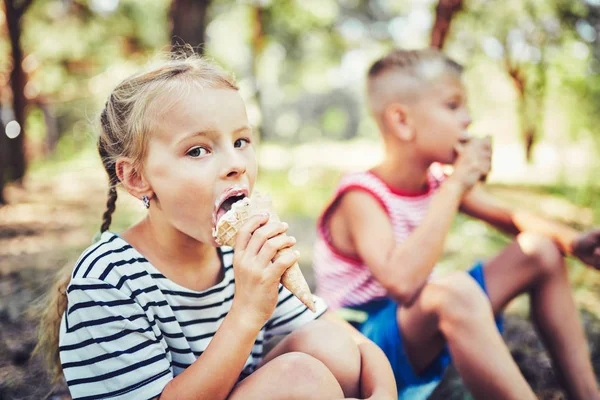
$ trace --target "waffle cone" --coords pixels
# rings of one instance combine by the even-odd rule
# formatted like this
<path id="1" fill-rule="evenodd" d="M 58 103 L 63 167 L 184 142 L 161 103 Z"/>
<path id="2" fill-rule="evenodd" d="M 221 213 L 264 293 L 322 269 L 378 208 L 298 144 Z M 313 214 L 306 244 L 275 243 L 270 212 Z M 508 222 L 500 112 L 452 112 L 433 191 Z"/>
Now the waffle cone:
<path id="1" fill-rule="evenodd" d="M 233 247 L 235 243 L 236 237 L 238 232 L 247 220 L 254 215 L 264 213 L 270 213 L 270 221 L 279 221 L 279 218 L 273 209 L 269 195 L 264 196 L 257 193 L 251 199 L 245 198 L 233 204 L 230 210 L 220 218 L 213 233 L 218 244 Z M 281 283 L 305 305 L 314 313 L 316 310 L 312 294 L 298 263 L 296 262 L 285 271 L 281 279 Z M 291 247 L 278 251 L 272 261 L 274 261 L 287 251 L 291 251 Z"/>

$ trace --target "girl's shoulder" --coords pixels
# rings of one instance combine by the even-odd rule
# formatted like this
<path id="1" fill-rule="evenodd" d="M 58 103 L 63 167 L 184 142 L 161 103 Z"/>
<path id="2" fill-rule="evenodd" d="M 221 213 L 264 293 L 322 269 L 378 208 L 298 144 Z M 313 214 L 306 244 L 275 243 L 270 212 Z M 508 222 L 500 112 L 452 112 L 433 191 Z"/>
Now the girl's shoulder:
<path id="1" fill-rule="evenodd" d="M 94 243 L 84 250 L 75 264 L 71 277 L 72 281 L 83 280 L 99 280 L 108 284 L 117 285 L 121 282 L 124 277 L 137 273 L 146 273 L 151 276 L 153 272 L 152 267 L 146 258 L 128 243 L 118 235 L 112 232 L 106 231 L 100 237 L 98 241 Z"/>
<path id="2" fill-rule="evenodd" d="M 75 285 L 79 288 L 95 290 L 97 284 L 99 288 L 116 289 L 123 295 L 130 297 L 136 297 L 140 294 L 153 292 L 156 296 L 160 290 L 176 297 L 173 301 L 188 297 L 205 297 L 204 293 L 188 289 L 170 280 L 155 267 L 135 248 L 120 236 L 108 230 L 100 236 L 99 240 L 84 250 L 75 265 L 72 273 L 70 286 Z M 214 287 L 210 288 L 207 292 L 217 291 L 216 289 L 228 289 L 234 283 L 233 270 L 233 248 L 223 246 L 218 249 L 221 265 L 225 272 L 224 279 Z M 68 287 L 67 292 L 71 292 Z"/>

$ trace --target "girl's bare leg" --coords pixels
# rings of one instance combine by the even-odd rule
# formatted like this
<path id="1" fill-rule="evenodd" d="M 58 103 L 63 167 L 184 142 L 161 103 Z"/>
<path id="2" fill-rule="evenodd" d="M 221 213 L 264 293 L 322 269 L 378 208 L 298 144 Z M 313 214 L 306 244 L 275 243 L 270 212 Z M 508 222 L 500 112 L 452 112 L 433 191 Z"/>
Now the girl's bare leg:
<path id="1" fill-rule="evenodd" d="M 335 377 L 323 363 L 315 358 L 304 353 L 297 353 L 293 352 L 278 356 L 265 364 L 235 387 L 227 400 L 324 400 L 339 399 L 344 397 L 342 390 Z"/>
<path id="2" fill-rule="evenodd" d="M 343 391 L 345 397 L 360 397 L 361 355 L 356 343 L 348 332 L 342 326 L 323 320 L 315 320 L 294 331 L 274 347 L 266 356 L 262 363 L 267 363 L 277 357 L 290 352 L 301 352 L 309 355 L 321 361 L 336 378 Z"/>

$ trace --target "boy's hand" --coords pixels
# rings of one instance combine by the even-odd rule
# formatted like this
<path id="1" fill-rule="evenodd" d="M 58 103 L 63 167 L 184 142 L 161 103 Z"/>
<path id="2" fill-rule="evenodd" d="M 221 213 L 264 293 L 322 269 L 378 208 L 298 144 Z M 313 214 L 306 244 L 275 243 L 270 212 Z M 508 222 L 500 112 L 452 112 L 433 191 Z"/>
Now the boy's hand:
<path id="1" fill-rule="evenodd" d="M 451 176 L 460 182 L 464 189 L 465 193 L 469 191 L 475 184 L 488 174 L 491 168 L 492 145 L 490 136 L 483 138 L 474 138 L 470 140 L 465 144 L 456 146 L 455 149 L 458 155 L 454 165 L 454 172 Z"/>
<path id="2" fill-rule="evenodd" d="M 600 270 L 600 229 L 595 229 L 578 236 L 574 241 L 572 247 L 572 254 L 585 263 L 599 270 Z"/>

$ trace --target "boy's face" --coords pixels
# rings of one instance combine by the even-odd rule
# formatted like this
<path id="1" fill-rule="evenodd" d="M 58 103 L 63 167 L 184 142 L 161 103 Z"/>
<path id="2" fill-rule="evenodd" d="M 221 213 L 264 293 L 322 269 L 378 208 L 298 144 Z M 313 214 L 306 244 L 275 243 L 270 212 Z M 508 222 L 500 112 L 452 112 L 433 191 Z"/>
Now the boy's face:
<path id="1" fill-rule="evenodd" d="M 237 91 L 230 89 L 205 89 L 189 90 L 187 94 L 178 99 L 168 110 L 157 117 L 156 129 L 150 134 L 146 159 L 144 163 L 144 174 L 154 192 L 158 211 L 166 221 L 176 229 L 202 242 L 216 245 L 211 233 L 219 203 L 229 196 L 248 196 L 252 189 L 258 171 L 252 141 L 252 130 L 249 125 L 244 102 Z"/>
<path id="2" fill-rule="evenodd" d="M 441 79 L 427 87 L 409 109 L 409 119 L 411 126 L 415 133 L 415 140 L 416 148 L 422 155 L 427 162 L 438 162 L 448 164 L 454 163 L 456 157 L 455 146 L 469 137 L 467 129 L 471 122 L 470 114 L 467 108 L 465 88 L 457 77 L 449 76 Z"/>

